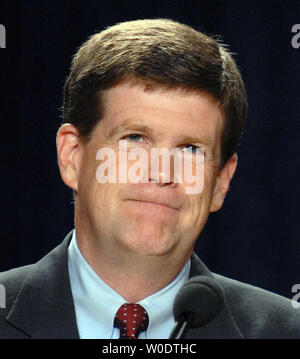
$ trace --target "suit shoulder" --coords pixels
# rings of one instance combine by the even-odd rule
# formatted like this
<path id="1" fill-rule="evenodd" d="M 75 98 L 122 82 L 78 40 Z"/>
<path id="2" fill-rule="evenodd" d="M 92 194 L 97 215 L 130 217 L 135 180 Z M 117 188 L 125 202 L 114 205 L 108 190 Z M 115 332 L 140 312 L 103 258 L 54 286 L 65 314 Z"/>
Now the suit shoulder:
<path id="1" fill-rule="evenodd" d="M 300 339 L 300 310 L 293 307 L 290 299 L 257 287 L 247 284 L 216 274 L 213 275 L 218 279 L 225 291 L 226 297 L 235 319 L 242 333 L 249 338 L 296 338 Z"/>
<path id="2" fill-rule="evenodd" d="M 5 298 L 4 303 L 6 307 L 1 309 L 0 313 L 4 315 L 7 310 L 9 310 L 25 279 L 29 273 L 33 265 L 27 265 L 25 266 L 19 267 L 8 270 L 0 273 L 0 284 L 4 293 Z"/>
<path id="3" fill-rule="evenodd" d="M 5 286 L 18 286 L 18 284 L 22 283 L 24 279 L 27 275 L 31 269 L 32 265 L 28 265 L 24 266 L 15 268 L 2 272 L 0 272 L 0 283 Z"/>

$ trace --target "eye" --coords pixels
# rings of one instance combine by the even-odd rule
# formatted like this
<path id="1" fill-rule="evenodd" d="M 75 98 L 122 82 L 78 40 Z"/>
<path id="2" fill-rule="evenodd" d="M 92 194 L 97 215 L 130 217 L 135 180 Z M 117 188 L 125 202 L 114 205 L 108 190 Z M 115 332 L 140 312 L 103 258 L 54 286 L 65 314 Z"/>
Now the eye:
<path id="1" fill-rule="evenodd" d="M 127 139 L 130 141 L 137 142 L 141 142 L 142 140 L 142 136 L 138 134 L 129 134 L 131 135 L 127 135 L 126 138 Z"/>
<path id="2" fill-rule="evenodd" d="M 194 154 L 196 153 L 196 151 L 199 147 L 196 146 L 191 144 L 186 145 L 184 146 L 184 150 L 186 150 L 186 151 L 191 153 Z"/>

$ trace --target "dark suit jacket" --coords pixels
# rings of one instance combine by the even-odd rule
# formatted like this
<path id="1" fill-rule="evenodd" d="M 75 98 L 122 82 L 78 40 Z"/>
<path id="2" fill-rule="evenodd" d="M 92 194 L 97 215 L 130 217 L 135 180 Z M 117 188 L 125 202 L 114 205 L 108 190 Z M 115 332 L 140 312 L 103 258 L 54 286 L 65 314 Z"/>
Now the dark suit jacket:
<path id="1" fill-rule="evenodd" d="M 60 245 L 35 264 L 10 270 L 6 272 L 0 273 L 0 283 L 6 287 L 6 308 L 0 308 L 0 338 L 20 339 L 25 338 L 42 338 L 46 339 L 65 338 L 79 338 L 76 322 L 75 313 L 68 272 L 68 261 L 67 250 L 71 237 L 71 232 Z M 291 301 L 278 295 L 211 273 L 195 254 L 193 254 L 191 264 L 191 276 L 202 275 L 216 278 L 225 291 L 225 299 L 221 311 L 212 322 L 201 328 L 189 330 L 186 339 L 218 338 L 300 338 L 300 311 L 292 307 Z"/>

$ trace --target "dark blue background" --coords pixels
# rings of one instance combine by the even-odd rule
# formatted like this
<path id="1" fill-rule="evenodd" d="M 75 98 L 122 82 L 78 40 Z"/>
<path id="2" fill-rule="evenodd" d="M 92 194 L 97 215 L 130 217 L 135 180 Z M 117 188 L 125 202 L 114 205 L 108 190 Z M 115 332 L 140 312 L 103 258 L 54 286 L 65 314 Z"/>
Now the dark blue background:
<path id="1" fill-rule="evenodd" d="M 73 226 L 73 213 L 72 194 L 61 181 L 56 162 L 55 136 L 60 122 L 60 107 L 62 103 L 62 88 L 68 72 L 71 57 L 84 40 L 93 33 L 117 22 L 140 18 L 166 17 L 186 23 L 209 34 L 218 34 L 234 53 L 246 84 L 250 106 L 246 129 L 239 152 L 239 166 L 223 208 L 218 213 L 212 214 L 197 244 L 197 252 L 211 270 L 264 288 L 292 298 L 291 288 L 293 284 L 300 283 L 300 246 L 298 206 L 299 186 L 300 49 L 294 49 L 291 45 L 291 26 L 300 22 L 300 1 L 213 1 L 152 1 L 42 1 L 5 2 L 1 1 L 0 8 L 0 23 L 6 26 L 7 49 L 0 49 L 1 147 L 1 204 L 0 271 L 36 261 L 59 243 Z"/>

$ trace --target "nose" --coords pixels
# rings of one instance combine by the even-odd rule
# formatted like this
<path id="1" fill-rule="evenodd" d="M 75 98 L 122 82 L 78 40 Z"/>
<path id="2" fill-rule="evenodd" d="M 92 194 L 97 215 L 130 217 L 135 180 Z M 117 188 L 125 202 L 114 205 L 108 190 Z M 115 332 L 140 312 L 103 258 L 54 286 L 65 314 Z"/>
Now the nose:
<path id="1" fill-rule="evenodd" d="M 148 170 L 150 182 L 155 183 L 159 186 L 172 186 L 172 187 L 176 186 L 174 175 L 174 157 L 169 149 L 165 148 L 152 148 L 151 153 L 151 159 L 149 162 L 149 168 Z"/>

